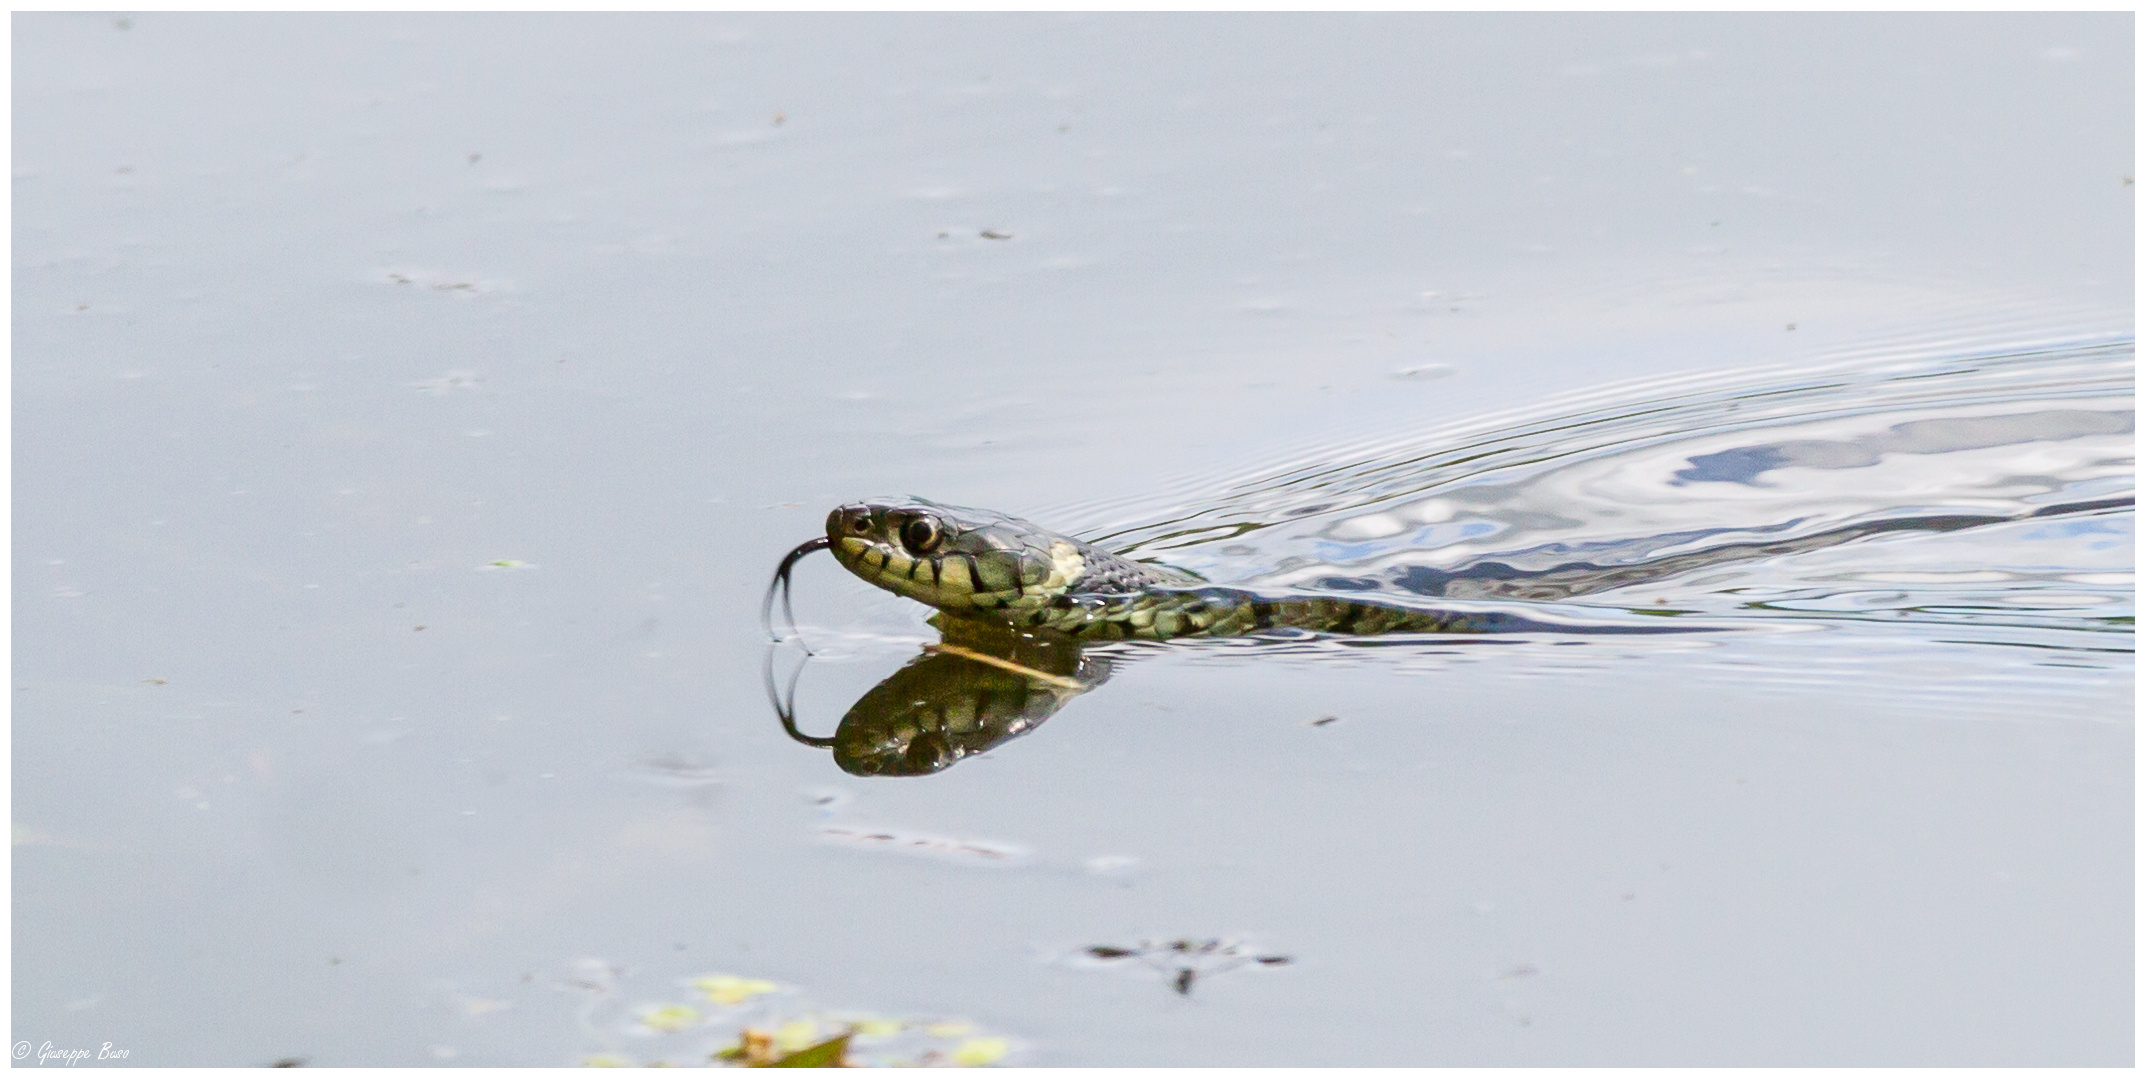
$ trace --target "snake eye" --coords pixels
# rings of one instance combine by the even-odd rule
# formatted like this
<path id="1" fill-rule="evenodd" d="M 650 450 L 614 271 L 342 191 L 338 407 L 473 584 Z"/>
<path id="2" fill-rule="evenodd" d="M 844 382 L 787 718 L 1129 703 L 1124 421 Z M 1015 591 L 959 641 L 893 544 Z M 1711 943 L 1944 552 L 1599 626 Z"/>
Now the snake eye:
<path id="1" fill-rule="evenodd" d="M 942 534 L 940 524 L 935 518 L 928 516 L 916 516 L 902 526 L 901 537 L 904 544 L 912 553 L 921 554 L 929 553 L 939 544 Z"/>
<path id="2" fill-rule="evenodd" d="M 863 535 L 868 533 L 872 526 L 870 511 L 862 508 L 855 508 L 845 512 L 843 520 L 843 527 L 850 533 L 856 535 Z"/>

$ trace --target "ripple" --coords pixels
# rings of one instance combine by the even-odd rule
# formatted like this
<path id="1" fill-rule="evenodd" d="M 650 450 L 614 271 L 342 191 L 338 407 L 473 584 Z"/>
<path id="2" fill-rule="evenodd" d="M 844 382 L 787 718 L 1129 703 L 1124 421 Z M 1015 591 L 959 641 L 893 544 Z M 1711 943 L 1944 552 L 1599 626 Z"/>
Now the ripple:
<path id="1" fill-rule="evenodd" d="M 2101 639 L 2131 632 L 2134 495 L 2133 339 L 2127 334 L 1981 345 L 1955 326 L 1870 344 L 1822 368 L 1666 378 L 1576 392 L 1538 407 L 1285 460 L 1245 480 L 1201 484 L 1216 495 L 1173 503 L 1091 508 L 1090 540 L 1135 557 L 1163 559 L 1214 580 L 1269 589 L 1543 603 L 1568 615 L 1582 609 L 1737 620 L 1828 620 L 1844 625 L 1977 626 L 1999 633 L 2083 633 Z"/>

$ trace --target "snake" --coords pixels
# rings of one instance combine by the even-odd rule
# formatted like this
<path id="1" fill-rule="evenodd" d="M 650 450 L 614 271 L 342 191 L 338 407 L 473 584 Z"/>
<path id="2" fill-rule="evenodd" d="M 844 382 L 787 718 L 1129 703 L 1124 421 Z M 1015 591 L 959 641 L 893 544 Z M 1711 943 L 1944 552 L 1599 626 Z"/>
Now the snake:
<path id="1" fill-rule="evenodd" d="M 1709 627 L 1555 623 L 1500 611 L 1435 609 L 1363 598 L 1266 592 L 1212 584 L 1182 569 L 1125 557 L 1007 514 L 911 499 L 840 505 L 826 519 L 826 534 L 796 548 L 781 562 L 762 608 L 765 625 L 779 585 L 787 612 L 790 569 L 806 554 L 829 549 L 846 569 L 871 584 L 938 609 L 941 630 L 1055 631 L 1078 641 L 1244 636 L 1289 631 L 1334 635 L 1555 632 L 1560 634 L 1704 632 Z M 2026 514 L 1935 514 L 1848 523 L 1800 537 L 1729 543 L 1628 564 L 1599 565 L 1581 560 L 1528 572 L 1493 561 L 1455 571 L 1418 570 L 1408 590 L 1443 597 L 1544 601 L 1636 583 L 1719 564 L 1819 549 L 1897 531 L 1948 532 L 2002 523 L 2133 508 L 2134 498 L 2122 496 L 2040 507 Z"/>
<path id="2" fill-rule="evenodd" d="M 1209 583 L 1191 573 L 1167 565 L 1133 560 L 1015 517 L 993 511 L 910 499 L 844 504 L 828 514 L 825 535 L 798 546 L 781 562 L 762 609 L 766 622 L 779 584 L 787 607 L 789 573 L 799 558 L 828 549 L 845 569 L 873 585 L 932 607 L 952 622 L 941 627 L 1056 632 L 1078 641 L 1161 640 L 1195 637 L 1231 637 L 1292 630 L 1323 634 L 1478 633 L 1558 628 L 1502 612 L 1433 610 L 1337 597 L 1269 594 Z"/>
<path id="3" fill-rule="evenodd" d="M 789 581 L 797 561 L 822 549 L 866 583 L 931 606 L 945 642 L 926 650 L 853 704 L 832 736 L 814 737 L 798 731 L 788 697 L 774 686 L 772 644 L 764 674 L 770 699 L 788 735 L 805 744 L 832 748 L 836 764 L 853 775 L 928 775 L 1035 728 L 1073 697 L 1109 678 L 1112 659 L 1084 648 L 1088 642 L 1282 634 L 1635 633 L 1707 632 L 1727 627 L 1549 623 L 1505 612 L 1437 610 L 1357 598 L 1265 592 L 1213 584 L 1179 568 L 1125 557 L 1006 514 L 912 499 L 845 504 L 828 514 L 825 534 L 798 546 L 781 561 L 762 606 L 763 625 L 769 626 L 778 588 L 789 613 Z M 2118 497 L 2042 508 L 2023 517 L 1949 514 L 1853 523 L 1792 539 L 1735 543 L 1624 567 L 1574 563 L 1528 574 L 1497 562 L 1446 573 L 1436 583 L 1440 594 L 1544 600 L 1729 561 L 1792 553 L 1898 531 L 1948 532 L 2000 522 L 2129 508 L 2133 499 Z"/>

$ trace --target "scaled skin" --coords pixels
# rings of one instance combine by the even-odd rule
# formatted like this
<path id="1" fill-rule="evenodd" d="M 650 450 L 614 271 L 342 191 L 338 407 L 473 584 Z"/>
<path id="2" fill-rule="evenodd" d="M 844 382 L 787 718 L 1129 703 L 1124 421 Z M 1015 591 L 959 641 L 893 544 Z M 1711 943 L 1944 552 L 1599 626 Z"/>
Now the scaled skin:
<path id="1" fill-rule="evenodd" d="M 1184 571 L 1129 560 L 1002 513 L 912 501 L 850 504 L 831 512 L 826 524 L 829 546 L 841 564 L 866 581 L 934 607 L 948 617 L 1019 629 L 1050 629 L 1088 640 L 1242 635 L 1278 628 L 1354 634 L 1401 632 L 1482 632 L 1486 617 L 1324 597 L 1263 596 L 1237 588 L 1210 586 Z"/>

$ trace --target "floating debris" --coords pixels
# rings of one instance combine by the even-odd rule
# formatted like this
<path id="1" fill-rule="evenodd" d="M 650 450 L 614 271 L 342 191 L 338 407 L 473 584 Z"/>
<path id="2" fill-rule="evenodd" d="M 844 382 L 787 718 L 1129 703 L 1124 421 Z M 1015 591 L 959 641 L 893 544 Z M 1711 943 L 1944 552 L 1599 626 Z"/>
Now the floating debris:
<path id="1" fill-rule="evenodd" d="M 643 1008 L 638 1021 L 652 1031 L 662 1033 L 673 1033 L 687 1029 L 699 1023 L 703 1014 L 694 1006 L 683 1004 L 666 1004 Z"/>
<path id="2" fill-rule="evenodd" d="M 706 999 L 714 1003 L 727 1006 L 736 1005 L 759 996 L 776 993 L 781 987 L 771 981 L 747 978 L 726 974 L 709 974 L 692 979 L 690 984 L 701 992 Z"/>
<path id="3" fill-rule="evenodd" d="M 866 1013 L 828 1013 L 770 1008 L 767 998 L 783 988 L 770 981 L 727 974 L 709 974 L 688 980 L 704 999 L 722 1006 L 710 1010 L 687 1002 L 656 1002 L 634 1008 L 632 1021 L 618 1032 L 640 1040 L 663 1039 L 645 1055 L 632 1055 L 613 1049 L 584 1054 L 579 1062 L 586 1067 L 679 1066 L 752 1067 L 960 1066 L 981 1067 L 1001 1063 L 1018 1049 L 1013 1039 L 983 1031 L 967 1020 L 898 1018 Z"/>
<path id="4" fill-rule="evenodd" d="M 1161 974 L 1169 986 L 1181 996 L 1189 996 L 1197 981 L 1250 965 L 1279 966 L 1294 962 L 1291 956 L 1268 953 L 1248 943 L 1215 938 L 1204 940 L 1180 938 L 1163 942 L 1144 940 L 1135 946 L 1093 945 L 1081 949 L 1076 958 L 1107 965 L 1127 963 Z"/>
<path id="5" fill-rule="evenodd" d="M 1008 1039 L 992 1037 L 982 1037 L 966 1040 L 952 1052 L 952 1060 L 956 1065 L 966 1067 L 981 1067 L 993 1065 L 1004 1059 L 1012 1049 Z"/>
<path id="6" fill-rule="evenodd" d="M 772 1035 L 763 1031 L 748 1029 L 742 1034 L 738 1045 L 716 1052 L 715 1058 L 738 1066 L 753 1067 L 851 1067 L 847 1058 L 848 1047 L 853 1034 L 845 1033 L 821 1042 L 793 1049 L 785 1049 L 779 1032 Z"/>
<path id="7" fill-rule="evenodd" d="M 855 796 L 852 792 L 833 787 L 814 787 L 805 789 L 799 792 L 809 803 L 825 815 L 833 815 L 852 802 Z"/>

